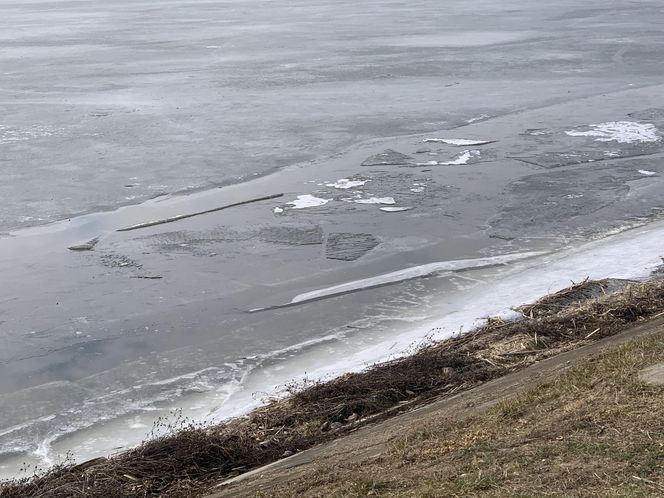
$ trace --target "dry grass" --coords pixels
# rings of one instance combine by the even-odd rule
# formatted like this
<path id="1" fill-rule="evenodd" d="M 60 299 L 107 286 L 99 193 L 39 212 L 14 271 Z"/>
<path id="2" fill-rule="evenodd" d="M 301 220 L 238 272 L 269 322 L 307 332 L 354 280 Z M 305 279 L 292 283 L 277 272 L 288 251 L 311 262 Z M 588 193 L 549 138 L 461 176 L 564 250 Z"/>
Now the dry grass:
<path id="1" fill-rule="evenodd" d="M 178 423 L 171 433 L 151 440 L 132 450 L 113 457 L 76 466 L 63 465 L 45 474 L 0 486 L 0 497 L 140 497 L 155 496 L 174 497 L 195 496 L 205 492 L 211 484 L 336 437 L 370 420 L 386 417 L 435 397 L 446 396 L 524 367 L 536 361 L 616 333 L 637 322 L 664 313 L 664 280 L 654 280 L 646 283 L 633 284 L 614 294 L 602 294 L 591 300 L 573 299 L 562 307 L 552 306 L 556 299 L 538 303 L 537 312 L 524 313 L 524 319 L 516 322 L 489 321 L 486 327 L 471 334 L 426 346 L 409 357 L 374 366 L 361 373 L 348 375 L 295 392 L 287 399 L 274 401 L 245 417 L 212 428 Z M 489 486 L 497 477 L 492 474 L 474 474 L 470 468 L 461 479 L 468 486 Z M 356 482 L 358 494 L 365 489 L 372 493 L 385 492 L 382 481 Z M 593 282 L 584 282 L 565 291 L 583 294 Z M 476 434 L 478 444 L 487 439 L 481 434 Z"/>
<path id="2" fill-rule="evenodd" d="M 569 372 L 503 402 L 483 414 L 458 422 L 432 417 L 427 424 L 392 441 L 390 450 L 378 458 L 362 461 L 334 462 L 334 466 L 320 467 L 306 477 L 271 489 L 269 496 L 331 497 L 336 496 L 470 497 L 534 497 L 547 496 L 570 497 L 647 497 L 664 496 L 664 387 L 646 385 L 639 380 L 638 372 L 646 366 L 664 361 L 664 333 L 645 339 L 635 340 L 617 350 L 584 362 Z"/>

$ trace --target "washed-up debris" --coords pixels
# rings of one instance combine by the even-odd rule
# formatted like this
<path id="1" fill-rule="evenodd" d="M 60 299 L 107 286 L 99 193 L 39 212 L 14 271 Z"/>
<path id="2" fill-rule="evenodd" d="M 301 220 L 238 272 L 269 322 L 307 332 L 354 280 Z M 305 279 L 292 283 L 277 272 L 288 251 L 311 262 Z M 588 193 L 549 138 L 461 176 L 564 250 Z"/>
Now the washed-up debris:
<path id="1" fill-rule="evenodd" d="M 92 250 L 96 246 L 100 239 L 100 237 L 96 237 L 82 244 L 70 246 L 68 249 L 74 251 L 88 251 Z"/>
<path id="2" fill-rule="evenodd" d="M 130 231 L 154 226 L 173 222 L 201 215 L 207 214 L 242 205 L 283 197 L 283 192 L 278 194 L 275 194 L 238 202 L 203 211 L 188 214 L 180 215 L 168 218 L 142 223 L 119 229 L 116 231 L 121 232 Z"/>
<path id="3" fill-rule="evenodd" d="M 137 269 L 142 269 L 143 265 L 132 259 L 128 257 L 123 255 L 113 254 L 106 254 L 101 257 L 101 261 L 103 265 L 109 268 L 126 269 L 130 268 Z"/>

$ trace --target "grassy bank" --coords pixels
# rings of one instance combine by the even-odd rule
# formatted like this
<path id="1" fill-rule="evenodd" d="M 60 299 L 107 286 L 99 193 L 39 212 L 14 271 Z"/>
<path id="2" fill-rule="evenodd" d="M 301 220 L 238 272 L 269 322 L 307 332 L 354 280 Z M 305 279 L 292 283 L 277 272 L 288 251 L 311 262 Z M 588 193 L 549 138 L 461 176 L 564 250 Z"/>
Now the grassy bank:
<path id="1" fill-rule="evenodd" d="M 512 397 L 484 413 L 461 421 L 432 419 L 414 431 L 410 430 L 392 442 L 388 451 L 375 458 L 362 461 L 335 461 L 333 465 L 313 466 L 306 476 L 271 488 L 268 496 L 326 496 L 501 497 L 507 496 L 522 497 L 550 496 L 565 497 L 652 497 L 664 495 L 664 386 L 648 385 L 639 379 L 639 372 L 646 366 L 664 362 L 664 332 L 645 339 L 635 340 L 616 350 L 593 359 L 584 361 L 567 373 Z"/>
<path id="2" fill-rule="evenodd" d="M 41 475 L 4 485 L 0 489 L 1 497 L 61 497 L 84 496 L 98 497 L 191 496 L 202 494 L 219 481 L 335 438 L 364 424 L 385 418 L 436 398 L 445 397 L 525 367 L 537 361 L 617 333 L 640 321 L 660 315 L 664 312 L 664 279 L 654 279 L 648 282 L 628 284 L 616 281 L 584 282 L 520 309 L 524 319 L 512 322 L 490 320 L 485 327 L 470 334 L 426 346 L 408 357 L 375 366 L 361 373 L 349 374 L 329 382 L 313 385 L 294 393 L 286 399 L 274 401 L 244 417 L 212 428 L 176 424 L 174 433 L 153 439 L 134 449 L 108 459 L 100 459 L 80 465 L 64 465 Z M 356 479 L 357 490 L 343 489 L 360 495 L 365 487 L 374 494 L 384 487 L 382 479 L 367 478 L 366 485 Z M 485 478 L 471 473 L 469 467 L 468 481 Z M 520 416 L 521 410 L 514 408 L 515 416 Z"/>

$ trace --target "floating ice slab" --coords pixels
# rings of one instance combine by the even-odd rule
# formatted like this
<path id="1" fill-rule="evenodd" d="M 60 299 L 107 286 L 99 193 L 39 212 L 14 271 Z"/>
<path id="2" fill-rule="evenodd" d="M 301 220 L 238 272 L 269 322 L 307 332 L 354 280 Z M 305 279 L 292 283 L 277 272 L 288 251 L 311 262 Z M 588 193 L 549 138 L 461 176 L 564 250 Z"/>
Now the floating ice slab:
<path id="1" fill-rule="evenodd" d="M 352 281 L 322 289 L 317 290 L 297 295 L 291 300 L 291 304 L 299 303 L 338 295 L 395 283 L 403 281 L 445 272 L 451 272 L 473 268 L 486 267 L 496 265 L 501 265 L 543 254 L 542 252 L 523 252 L 483 258 L 437 262 L 404 269 L 364 279 Z"/>
<path id="2" fill-rule="evenodd" d="M 653 171 L 645 170 L 642 169 L 637 171 L 644 176 L 653 176 L 657 174 L 657 173 Z"/>
<path id="3" fill-rule="evenodd" d="M 292 209 L 301 209 L 320 206 L 327 204 L 331 199 L 326 199 L 318 198 L 309 194 L 304 195 L 300 195 L 296 200 L 285 203 L 292 206 Z"/>
<path id="4" fill-rule="evenodd" d="M 661 138 L 658 134 L 658 129 L 652 124 L 623 121 L 617 122 L 608 122 L 597 124 L 592 124 L 588 126 L 590 129 L 586 131 L 580 131 L 576 130 L 566 131 L 566 135 L 577 137 L 596 137 L 594 141 L 603 142 L 608 142 L 615 141 L 619 143 L 646 143 L 659 141 Z"/>
<path id="5" fill-rule="evenodd" d="M 417 163 L 417 166 L 444 166 L 463 165 L 468 163 L 472 158 L 476 158 L 480 157 L 481 153 L 479 150 L 467 150 L 463 151 L 455 160 L 445 162 L 431 161 L 424 163 Z"/>
<path id="6" fill-rule="evenodd" d="M 366 199 L 358 199 L 354 200 L 355 203 L 366 204 L 395 204 L 396 202 L 393 197 L 384 197 L 380 198 L 376 197 L 371 197 Z"/>
<path id="7" fill-rule="evenodd" d="M 492 141 L 481 140 L 465 139 L 456 139 L 434 138 L 427 138 L 422 141 L 428 143 L 442 143 L 450 145 L 459 146 L 476 146 L 489 144 L 494 142 Z"/>
<path id="8" fill-rule="evenodd" d="M 348 189 L 365 185 L 369 180 L 351 180 L 344 178 L 342 178 L 333 183 L 326 184 L 327 187 L 332 187 L 338 189 Z"/>
<path id="9" fill-rule="evenodd" d="M 414 208 L 409 206 L 405 206 L 399 207 L 395 206 L 393 207 L 383 207 L 379 208 L 381 211 L 386 212 L 401 212 L 411 210 Z"/>

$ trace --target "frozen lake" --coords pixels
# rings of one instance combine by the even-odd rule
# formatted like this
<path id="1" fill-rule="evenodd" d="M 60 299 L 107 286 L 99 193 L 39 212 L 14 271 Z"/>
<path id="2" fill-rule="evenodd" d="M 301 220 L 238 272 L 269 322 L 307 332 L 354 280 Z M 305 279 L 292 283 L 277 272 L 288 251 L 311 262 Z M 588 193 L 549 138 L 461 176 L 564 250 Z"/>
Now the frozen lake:
<path id="1" fill-rule="evenodd" d="M 656 254 L 664 191 L 664 33 L 657 29 L 664 17 L 662 2 L 542 2 L 466 0 L 368 1 L 20 1 L 0 0 L 0 273 L 0 476 L 13 474 L 22 462 L 49 463 L 70 449 L 80 459 L 134 444 L 144 437 L 156 417 L 180 407 L 192 418 L 215 420 L 243 412 L 281 384 L 306 375 L 325 376 L 397 354 L 431 334 L 443 338 L 485 316 L 584 276 L 644 276 L 663 254 Z M 634 252 L 630 236 L 639 243 L 648 253 Z M 468 309 L 471 296 L 483 309 Z"/>

